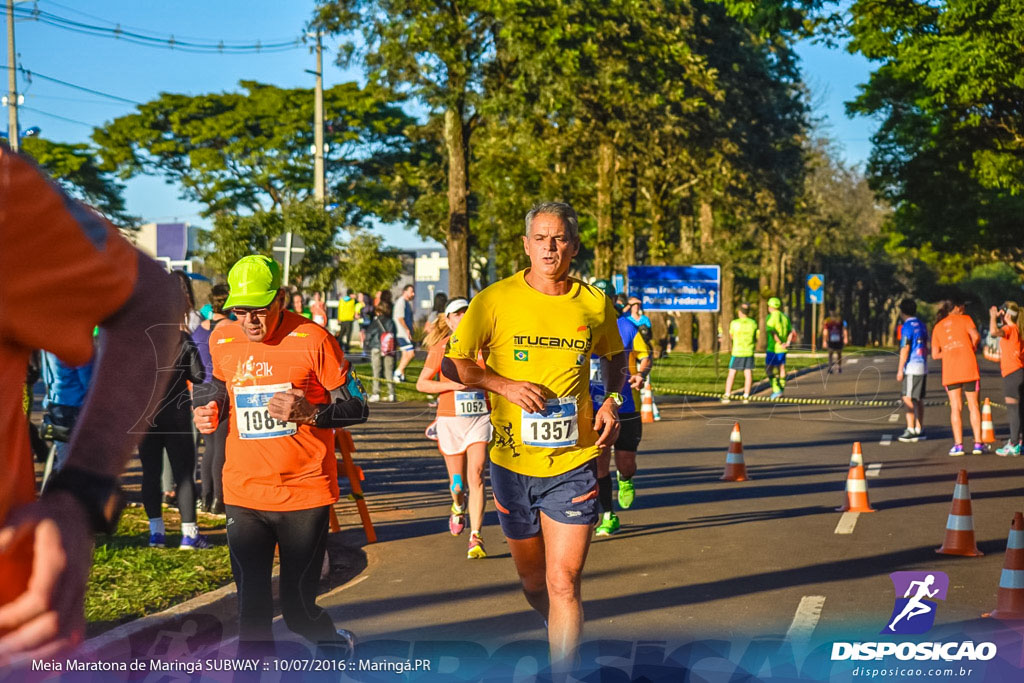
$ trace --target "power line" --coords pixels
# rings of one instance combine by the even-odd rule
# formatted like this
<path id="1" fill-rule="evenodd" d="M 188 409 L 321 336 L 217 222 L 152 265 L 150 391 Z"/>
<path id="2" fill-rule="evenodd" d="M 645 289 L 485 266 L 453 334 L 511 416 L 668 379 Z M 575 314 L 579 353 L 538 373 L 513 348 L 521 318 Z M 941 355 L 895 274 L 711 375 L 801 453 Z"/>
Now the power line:
<path id="1" fill-rule="evenodd" d="M 119 24 L 112 28 L 77 21 L 37 9 L 20 8 L 15 6 L 14 15 L 19 18 L 35 21 L 76 33 L 116 39 L 133 44 L 200 54 L 247 54 L 280 52 L 295 49 L 301 46 L 301 38 L 282 41 L 264 43 L 260 41 L 243 43 L 230 41 L 207 42 L 182 38 L 177 38 L 173 35 L 153 35 L 123 29 Z"/>
<path id="2" fill-rule="evenodd" d="M 141 105 L 141 102 L 118 96 L 108 93 L 83 86 L 78 85 L 53 77 L 20 67 L 17 70 L 30 79 L 37 78 L 56 83 L 70 88 L 100 96 L 121 102 L 136 105 Z M 7 70 L 11 68 L 7 65 L 0 65 L 0 68 Z"/>
<path id="3" fill-rule="evenodd" d="M 93 129 L 97 127 L 93 124 L 55 114 L 54 114 L 26 105 L 20 105 L 20 109 L 32 112 L 64 121 L 88 127 L 88 128 Z"/>
<path id="4" fill-rule="evenodd" d="M 41 1 L 48 5 L 52 5 L 79 15 L 116 27 L 120 27 L 134 30 L 143 33 L 154 34 L 158 32 L 146 28 L 113 21 L 81 10 L 67 5 L 64 5 L 53 0 L 36 0 L 36 4 Z M 206 37 L 202 37 L 182 35 L 181 38 L 203 42 L 214 43 L 218 43 L 220 39 L 213 39 Z M 267 42 L 276 42 L 287 41 L 291 39 L 290 37 L 282 37 Z M 250 43 L 255 42 L 250 40 L 236 41 Z"/>

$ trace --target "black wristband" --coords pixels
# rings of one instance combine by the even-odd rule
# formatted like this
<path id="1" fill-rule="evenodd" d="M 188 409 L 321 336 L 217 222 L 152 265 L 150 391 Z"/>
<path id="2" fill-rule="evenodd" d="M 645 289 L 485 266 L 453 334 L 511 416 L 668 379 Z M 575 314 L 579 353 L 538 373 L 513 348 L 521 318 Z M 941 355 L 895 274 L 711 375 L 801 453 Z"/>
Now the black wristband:
<path id="1" fill-rule="evenodd" d="M 124 497 L 117 479 L 105 476 L 86 470 L 70 466 L 66 466 L 48 478 L 43 496 L 60 491 L 66 492 L 76 498 L 86 510 L 94 533 L 112 534 L 116 531 L 119 519 L 125 505 Z"/>

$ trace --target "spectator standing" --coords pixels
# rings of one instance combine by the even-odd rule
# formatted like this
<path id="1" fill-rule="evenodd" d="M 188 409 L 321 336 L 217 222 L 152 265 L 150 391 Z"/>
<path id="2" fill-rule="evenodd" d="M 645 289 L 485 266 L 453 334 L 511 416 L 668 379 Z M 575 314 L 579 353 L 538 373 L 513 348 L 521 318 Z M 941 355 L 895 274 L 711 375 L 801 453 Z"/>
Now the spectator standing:
<path id="1" fill-rule="evenodd" d="M 991 306 L 989 333 L 999 340 L 1000 354 L 1000 368 L 1004 386 L 1004 393 L 1010 432 L 1007 443 L 996 451 L 998 456 L 1019 456 L 1024 435 L 1024 373 L 1024 350 L 1021 345 L 1024 338 L 1024 317 L 1022 317 L 1020 305 L 1012 301 L 1007 301 L 1000 307 Z"/>
<path id="2" fill-rule="evenodd" d="M 360 343 L 363 348 L 364 355 L 366 351 L 365 335 L 367 329 L 372 322 L 376 315 L 374 303 L 368 293 L 360 293 L 358 295 L 361 300 L 357 305 L 357 313 L 359 320 L 359 325 Z"/>
<path id="3" fill-rule="evenodd" d="M 186 298 L 188 309 L 185 315 L 184 325 L 186 330 L 190 334 L 193 332 L 203 319 L 202 315 L 196 310 L 196 302 L 190 276 L 182 270 L 174 270 L 171 274 L 176 278 L 183 293 Z"/>
<path id="4" fill-rule="evenodd" d="M 964 394 L 967 400 L 974 441 L 972 453 L 979 456 L 987 451 L 987 445 L 981 441 L 981 418 L 978 392 L 980 375 L 976 354 L 976 347 L 981 338 L 972 319 L 964 313 L 964 300 L 955 294 L 951 299 L 943 302 L 940 321 L 934 326 L 931 337 L 932 357 L 942 360 L 942 382 L 947 392 L 951 408 L 950 420 L 955 442 L 948 454 L 952 456 L 964 456 L 962 414 Z"/>
<path id="5" fill-rule="evenodd" d="M 415 295 L 414 285 L 410 284 L 404 287 L 400 297 L 395 303 L 393 311 L 393 317 L 398 333 L 396 342 L 401 354 L 398 366 L 394 372 L 393 379 L 397 382 L 405 382 L 405 376 L 404 371 L 415 355 L 415 344 L 413 340 L 414 315 L 413 302 Z"/>
<path id="6" fill-rule="evenodd" d="M 342 350 L 347 354 L 349 353 L 352 333 L 356 316 L 356 311 L 358 302 L 353 296 L 353 290 L 349 289 L 344 297 L 340 298 L 338 310 L 339 331 L 337 337 Z"/>
<path id="7" fill-rule="evenodd" d="M 321 291 L 313 292 L 312 300 L 309 306 L 310 318 L 313 322 L 326 328 L 328 320 L 327 315 L 327 311 Z"/>
<path id="8" fill-rule="evenodd" d="M 201 466 L 201 480 L 202 486 L 198 509 L 215 514 L 224 514 L 222 481 L 221 481 L 224 460 L 228 425 L 226 421 L 218 425 L 217 431 L 204 437 L 204 451 Z M 220 323 L 231 319 L 224 313 L 224 306 L 230 292 L 229 286 L 220 283 L 212 288 L 209 298 L 211 314 L 209 319 L 200 324 L 192 336 L 203 366 L 205 378 L 203 383 L 193 386 L 194 405 L 204 405 L 210 400 L 208 396 L 212 389 L 213 368 L 209 341 L 213 331 Z"/>
<path id="9" fill-rule="evenodd" d="M 397 327 L 392 317 L 391 303 L 387 301 L 381 301 L 376 307 L 376 316 L 367 328 L 365 337 L 364 352 L 369 348 L 372 376 L 372 393 L 368 400 L 372 402 L 380 401 L 380 382 L 383 377 L 389 391 L 387 401 L 395 401 L 395 383 L 390 380 L 394 366 L 394 357 L 398 332 Z"/>
<path id="10" fill-rule="evenodd" d="M 194 473 L 196 461 L 195 439 L 192 432 L 192 401 L 186 383 L 201 384 L 206 377 L 201 358 L 191 337 L 183 329 L 180 333 L 178 354 L 173 367 L 173 373 L 162 402 L 148 422 L 152 425 L 139 446 L 139 456 L 142 466 L 142 499 L 149 522 L 149 547 L 165 547 L 166 535 L 161 506 L 160 483 L 164 452 L 166 452 L 177 495 L 178 508 L 180 513 L 182 538 L 179 546 L 182 550 L 205 549 L 211 547 L 208 541 L 197 532 Z"/>

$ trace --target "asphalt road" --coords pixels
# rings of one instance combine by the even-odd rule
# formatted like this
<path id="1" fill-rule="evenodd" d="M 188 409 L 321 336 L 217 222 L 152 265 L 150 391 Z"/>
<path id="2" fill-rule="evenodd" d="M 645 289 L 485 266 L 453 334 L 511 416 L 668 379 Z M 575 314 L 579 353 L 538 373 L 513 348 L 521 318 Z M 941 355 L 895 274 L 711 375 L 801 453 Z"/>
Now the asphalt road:
<path id="1" fill-rule="evenodd" d="M 994 608 L 1009 524 L 1014 512 L 1023 508 L 1024 463 L 1018 458 L 983 456 L 949 457 L 948 407 L 930 407 L 924 419 L 928 440 L 908 445 L 895 440 L 904 427 L 902 409 L 835 405 L 733 404 L 660 400 L 662 421 L 644 427 L 634 508 L 620 512 L 622 531 L 593 543 L 584 576 L 585 639 L 664 643 L 713 639 L 789 641 L 808 648 L 832 640 L 874 639 L 886 624 L 894 605 L 891 571 L 944 571 L 950 578 L 948 597 L 938 605 L 935 633 L 967 633 L 1021 639 L 1002 623 L 978 617 Z M 490 557 L 476 562 L 465 558 L 466 536 L 454 538 L 446 530 L 448 500 L 443 462 L 422 434 L 431 416 L 421 405 L 381 405 L 357 435 L 358 461 L 367 473 L 364 485 L 381 540 L 365 547 L 368 567 L 359 577 L 320 599 L 338 623 L 400 656 L 406 642 L 449 641 L 474 642 L 492 652 L 503 644 L 544 640 L 542 619 L 526 605 L 490 503 L 484 535 Z M 897 398 L 894 356 L 855 357 L 840 375 L 814 371 L 789 382 L 786 397 L 869 400 Z M 983 558 L 939 556 L 956 476 L 961 467 L 969 472 L 976 536 Z M 850 533 L 837 533 L 852 442 L 862 442 L 870 499 L 877 512 L 855 516 Z M 720 482 L 733 423 L 740 423 L 749 482 Z M 1002 402 L 997 366 L 983 361 L 982 395 Z M 936 364 L 932 365 L 928 399 L 945 400 Z M 993 410 L 997 434 L 1006 435 L 1004 410 Z M 355 524 L 354 507 L 347 505 L 342 523 Z M 351 542 L 362 535 L 351 528 L 343 533 Z"/>

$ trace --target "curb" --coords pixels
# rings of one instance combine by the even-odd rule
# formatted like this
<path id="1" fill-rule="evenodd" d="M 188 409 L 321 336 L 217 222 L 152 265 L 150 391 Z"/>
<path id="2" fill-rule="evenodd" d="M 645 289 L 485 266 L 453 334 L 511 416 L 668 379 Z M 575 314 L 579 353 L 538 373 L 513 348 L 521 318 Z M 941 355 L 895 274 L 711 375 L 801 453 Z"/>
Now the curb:
<path id="1" fill-rule="evenodd" d="M 78 658 L 102 661 L 121 661 L 150 656 L 139 652 L 138 644 L 155 644 L 162 632 L 181 632 L 186 621 L 193 620 L 201 624 L 199 636 L 215 635 L 217 641 L 222 642 L 235 637 L 238 615 L 237 586 L 233 582 L 156 613 L 138 618 L 85 640 L 75 653 Z M 353 574 L 348 575 L 337 585 L 317 594 L 319 600 L 366 580 L 372 562 L 364 546 L 345 544 L 339 536 L 334 545 L 328 540 L 328 557 L 332 574 L 337 568 L 348 565 L 333 560 L 361 554 L 367 561 Z M 275 598 L 274 622 L 281 619 L 278 600 L 280 579 L 279 566 L 274 565 L 271 578 L 271 591 Z"/>

